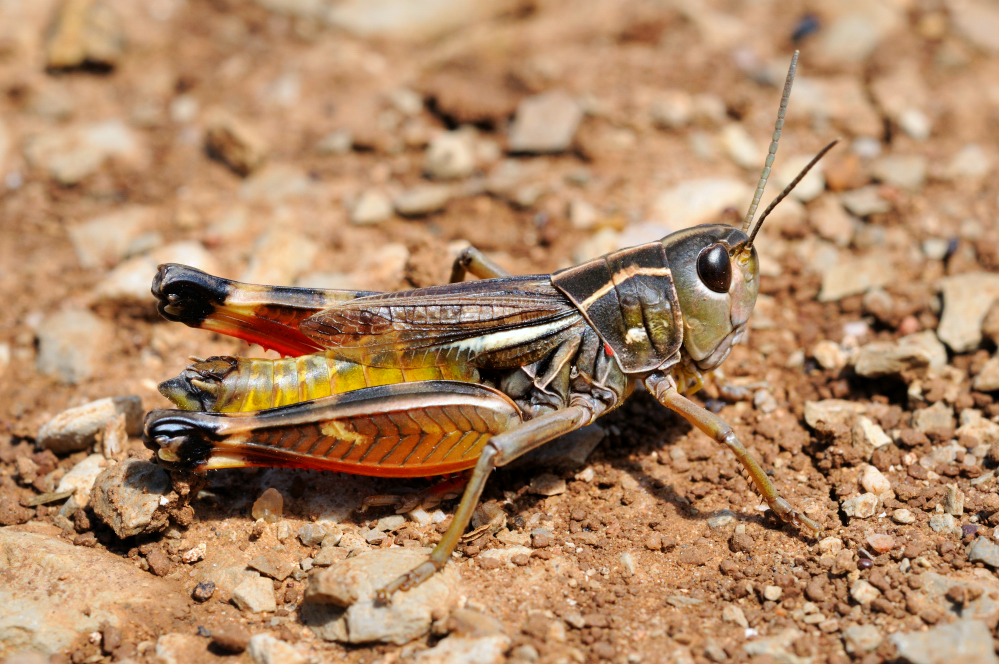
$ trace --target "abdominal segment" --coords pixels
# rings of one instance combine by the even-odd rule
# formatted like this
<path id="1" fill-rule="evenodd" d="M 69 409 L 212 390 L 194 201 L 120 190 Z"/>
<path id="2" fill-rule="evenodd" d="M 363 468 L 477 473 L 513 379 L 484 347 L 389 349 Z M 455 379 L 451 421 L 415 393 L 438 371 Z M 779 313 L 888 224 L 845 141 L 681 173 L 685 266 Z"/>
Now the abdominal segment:
<path id="1" fill-rule="evenodd" d="M 213 357 L 193 363 L 178 376 L 159 385 L 159 391 L 182 410 L 222 413 L 252 412 L 331 396 L 369 387 L 432 380 L 452 380 L 474 383 L 481 381 L 477 369 L 466 365 L 431 366 L 405 369 L 372 367 L 337 359 L 327 352 L 273 360 L 230 357 Z"/>

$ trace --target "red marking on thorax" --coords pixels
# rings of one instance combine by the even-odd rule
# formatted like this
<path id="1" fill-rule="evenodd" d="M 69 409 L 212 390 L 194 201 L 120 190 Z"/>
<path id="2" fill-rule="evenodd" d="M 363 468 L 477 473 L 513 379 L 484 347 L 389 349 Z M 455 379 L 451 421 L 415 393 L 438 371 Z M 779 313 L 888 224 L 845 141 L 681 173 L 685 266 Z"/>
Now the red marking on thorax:
<path id="1" fill-rule="evenodd" d="M 605 353 L 609 356 L 614 356 L 614 353 L 612 348 L 605 341 L 604 347 Z"/>

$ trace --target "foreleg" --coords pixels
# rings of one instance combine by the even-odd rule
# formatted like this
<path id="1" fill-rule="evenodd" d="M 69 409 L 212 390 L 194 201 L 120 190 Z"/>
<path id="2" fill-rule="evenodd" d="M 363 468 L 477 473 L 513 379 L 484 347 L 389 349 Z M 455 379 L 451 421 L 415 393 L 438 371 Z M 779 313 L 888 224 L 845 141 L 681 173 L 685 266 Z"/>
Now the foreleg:
<path id="1" fill-rule="evenodd" d="M 461 252 L 454 262 L 450 279 L 450 283 L 457 283 L 463 281 L 467 273 L 482 279 L 510 276 L 510 273 L 488 257 L 482 252 L 474 247 L 468 247 Z"/>
<path id="2" fill-rule="evenodd" d="M 738 438 L 730 425 L 713 413 L 697 405 L 679 393 L 672 379 L 660 374 L 652 374 L 645 381 L 647 387 L 661 404 L 680 415 L 685 419 L 718 442 L 725 445 L 732 451 L 748 473 L 755 486 L 774 513 L 784 522 L 793 524 L 798 527 L 804 526 L 818 533 L 821 529 L 820 525 L 797 511 L 780 495 L 772 482 L 763 469 Z"/>

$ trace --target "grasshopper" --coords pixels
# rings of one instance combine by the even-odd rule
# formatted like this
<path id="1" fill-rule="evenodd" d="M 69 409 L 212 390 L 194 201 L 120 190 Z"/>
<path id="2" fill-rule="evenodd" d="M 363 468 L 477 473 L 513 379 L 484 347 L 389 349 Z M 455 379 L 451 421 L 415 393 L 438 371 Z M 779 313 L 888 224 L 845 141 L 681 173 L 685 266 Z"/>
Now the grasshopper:
<path id="1" fill-rule="evenodd" d="M 766 217 L 834 143 L 827 145 L 752 225 L 775 155 L 798 57 L 795 53 L 786 79 L 772 141 L 754 197 L 741 229 L 723 224 L 702 225 L 550 274 L 512 277 L 475 248 L 466 249 L 455 262 L 450 284 L 393 293 L 359 292 L 251 285 L 225 280 L 176 263 L 160 266 L 152 287 L 161 314 L 169 320 L 230 335 L 279 351 L 285 358 L 272 360 L 220 356 L 198 361 L 159 389 L 181 409 L 152 411 L 145 420 L 144 441 L 165 467 L 189 471 L 254 466 L 313 468 L 384 477 L 426 477 L 471 471 L 451 524 L 426 561 L 380 590 L 380 600 L 417 585 L 443 567 L 468 525 L 490 473 L 532 449 L 591 422 L 620 405 L 641 381 L 656 399 L 733 452 L 771 510 L 783 521 L 818 532 L 819 525 L 789 505 L 728 424 L 684 396 L 700 388 L 704 375 L 719 366 L 744 335 L 759 291 L 758 257 L 753 243 Z M 467 272 L 481 280 L 463 282 Z"/>

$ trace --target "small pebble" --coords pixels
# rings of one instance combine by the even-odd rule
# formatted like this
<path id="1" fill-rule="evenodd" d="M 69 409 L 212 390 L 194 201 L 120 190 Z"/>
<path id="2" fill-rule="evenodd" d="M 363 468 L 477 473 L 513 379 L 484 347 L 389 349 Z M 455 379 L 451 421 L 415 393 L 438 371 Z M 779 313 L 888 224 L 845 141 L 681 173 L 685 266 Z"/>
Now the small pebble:
<path id="1" fill-rule="evenodd" d="M 243 629 L 235 625 L 228 625 L 212 631 L 212 642 L 213 646 L 226 653 L 236 654 L 244 652 L 249 644 L 250 638 L 250 634 Z"/>
<path id="2" fill-rule="evenodd" d="M 906 525 L 915 522 L 915 517 L 911 511 L 904 508 L 893 510 L 892 518 L 896 523 Z"/>
<path id="3" fill-rule="evenodd" d="M 216 584 L 212 581 L 204 581 L 195 586 L 192 592 L 192 598 L 198 602 L 204 602 L 210 600 L 216 589 Z"/>
<path id="4" fill-rule="evenodd" d="M 282 494 L 274 488 L 267 488 L 254 503 L 252 507 L 251 514 L 254 519 L 262 519 L 267 523 L 277 523 L 282 517 L 284 500 Z"/>
<path id="5" fill-rule="evenodd" d="M 866 538 L 867 544 L 875 551 L 879 553 L 885 553 L 889 551 L 893 548 L 895 543 L 894 538 L 886 534 L 872 534 Z"/>

